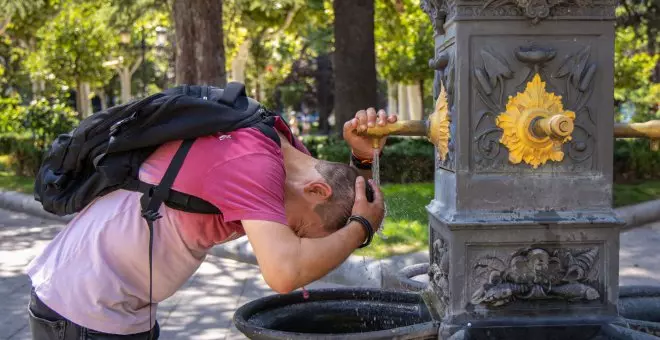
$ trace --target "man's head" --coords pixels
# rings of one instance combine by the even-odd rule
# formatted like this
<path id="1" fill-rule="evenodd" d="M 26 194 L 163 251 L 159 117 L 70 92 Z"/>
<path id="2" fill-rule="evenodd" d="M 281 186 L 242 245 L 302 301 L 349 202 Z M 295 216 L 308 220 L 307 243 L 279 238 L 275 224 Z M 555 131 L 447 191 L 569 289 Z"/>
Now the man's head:
<path id="1" fill-rule="evenodd" d="M 299 236 L 310 237 L 323 237 L 343 227 L 350 216 L 353 207 L 355 195 L 355 182 L 358 174 L 356 169 L 346 164 L 317 160 L 312 168 L 305 171 L 305 176 L 287 176 L 287 180 L 285 200 L 286 211 L 289 224 Z"/>

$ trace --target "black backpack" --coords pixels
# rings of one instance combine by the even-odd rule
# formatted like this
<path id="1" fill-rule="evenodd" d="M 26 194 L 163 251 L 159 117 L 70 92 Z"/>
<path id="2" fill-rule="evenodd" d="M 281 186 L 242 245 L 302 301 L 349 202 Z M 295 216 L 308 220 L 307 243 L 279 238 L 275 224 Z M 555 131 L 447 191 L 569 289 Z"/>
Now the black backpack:
<path id="1" fill-rule="evenodd" d="M 85 119 L 72 132 L 58 136 L 47 152 L 35 179 L 34 196 L 48 212 L 62 216 L 79 212 L 95 199 L 119 189 L 143 192 L 141 200 L 142 216 L 146 219 L 150 232 L 149 249 L 150 300 L 151 306 L 153 227 L 153 222 L 160 217 L 158 210 L 164 202 L 168 207 L 189 212 L 209 214 L 220 214 L 220 210 L 205 200 L 170 189 L 188 151 L 197 137 L 206 136 L 221 132 L 230 132 L 241 128 L 254 127 L 279 144 L 280 140 L 274 126 L 276 114 L 268 110 L 259 103 L 246 95 L 244 86 L 239 83 L 229 83 L 225 89 L 208 86 L 179 86 L 150 96 L 141 100 L 100 111 Z M 155 186 L 139 181 L 138 172 L 141 165 L 161 144 L 176 140 L 183 140 L 159 184 Z"/>

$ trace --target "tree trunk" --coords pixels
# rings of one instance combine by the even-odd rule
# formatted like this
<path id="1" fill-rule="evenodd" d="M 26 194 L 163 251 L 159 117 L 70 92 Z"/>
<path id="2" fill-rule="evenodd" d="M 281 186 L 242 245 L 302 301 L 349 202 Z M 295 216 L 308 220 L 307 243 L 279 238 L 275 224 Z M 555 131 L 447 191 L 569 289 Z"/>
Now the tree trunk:
<path id="1" fill-rule="evenodd" d="M 407 120 L 409 119 L 408 108 L 408 96 L 407 89 L 405 84 L 399 83 L 398 86 L 398 111 L 399 119 L 403 120 Z"/>
<path id="2" fill-rule="evenodd" d="M 131 98 L 131 76 L 130 71 L 127 67 L 123 67 L 118 70 L 120 80 L 121 94 L 121 103 L 124 104 L 129 102 Z"/>
<path id="3" fill-rule="evenodd" d="M 226 86 L 226 76 L 224 42 L 222 20 L 222 0 L 174 0 L 173 12 L 176 35 L 176 84 L 210 85 L 222 87 Z"/>
<path id="4" fill-rule="evenodd" d="M 397 99 L 396 95 L 397 89 L 397 84 L 396 84 L 392 82 L 388 82 L 387 86 L 388 96 L 387 113 L 390 114 L 397 113 L 398 107 Z"/>
<path id="5" fill-rule="evenodd" d="M 83 95 L 83 87 L 81 82 L 77 80 L 76 87 L 76 111 L 78 112 L 78 116 L 79 120 L 84 118 L 83 107 L 83 99 L 82 101 Z"/>
<path id="6" fill-rule="evenodd" d="M 409 114 L 410 115 L 409 119 L 414 120 L 421 120 L 422 116 L 421 94 L 420 92 L 419 83 L 414 85 L 407 85 L 408 100 Z"/>
<path id="7" fill-rule="evenodd" d="M 107 103 L 108 98 L 103 88 L 100 88 L 96 93 L 99 98 L 99 99 L 101 106 L 101 110 L 106 110 L 108 106 L 108 101 Z"/>
<path id="8" fill-rule="evenodd" d="M 330 133 L 330 128 L 328 120 L 330 114 L 333 108 L 332 63 L 329 55 L 326 54 L 316 57 L 316 72 L 315 77 L 318 109 L 319 115 L 319 130 L 322 134 L 326 135 Z"/>
<path id="9" fill-rule="evenodd" d="M 335 19 L 334 24 L 335 50 L 333 64 L 335 76 L 335 129 L 341 133 L 344 122 L 352 118 L 357 111 L 371 107 L 377 108 L 377 83 L 375 61 L 374 21 L 374 0 L 333 0 Z"/>
<path id="10" fill-rule="evenodd" d="M 239 46 L 238 51 L 236 56 L 232 62 L 232 68 L 231 73 L 232 81 L 239 82 L 245 84 L 245 71 L 249 56 L 249 51 L 251 44 L 251 40 L 247 39 Z"/>
<path id="11" fill-rule="evenodd" d="M 76 97 L 76 108 L 79 114 L 79 118 L 84 119 L 89 115 L 90 111 L 90 100 L 89 96 L 90 92 L 90 87 L 89 83 L 85 82 L 78 82 L 77 86 Z"/>

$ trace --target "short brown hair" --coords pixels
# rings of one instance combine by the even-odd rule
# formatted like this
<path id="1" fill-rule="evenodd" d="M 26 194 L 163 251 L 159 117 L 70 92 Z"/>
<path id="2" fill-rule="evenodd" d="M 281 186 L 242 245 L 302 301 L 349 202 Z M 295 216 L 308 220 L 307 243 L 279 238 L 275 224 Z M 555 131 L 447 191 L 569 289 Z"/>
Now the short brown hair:
<path id="1" fill-rule="evenodd" d="M 315 207 L 315 211 L 320 217 L 326 230 L 333 232 L 343 227 L 351 215 L 355 197 L 355 182 L 358 175 L 357 169 L 345 164 L 320 160 L 315 167 L 317 171 L 325 180 L 332 189 L 332 195 L 326 202 L 319 204 Z"/>

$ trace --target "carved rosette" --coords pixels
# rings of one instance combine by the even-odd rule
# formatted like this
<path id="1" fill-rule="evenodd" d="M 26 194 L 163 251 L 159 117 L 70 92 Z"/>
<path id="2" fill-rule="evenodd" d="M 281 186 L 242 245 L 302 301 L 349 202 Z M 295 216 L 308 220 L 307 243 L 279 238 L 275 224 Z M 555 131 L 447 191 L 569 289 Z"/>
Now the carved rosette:
<path id="1" fill-rule="evenodd" d="M 560 118 L 564 117 L 565 128 L 572 134 L 575 112 L 564 110 L 560 96 L 547 92 L 545 82 L 541 81 L 540 75 L 536 74 L 533 79 L 528 83 L 525 91 L 509 98 L 505 111 L 497 117 L 496 123 L 503 131 L 501 143 L 509 149 L 509 161 L 514 164 L 525 162 L 536 168 L 550 160 L 559 162 L 565 157 L 561 146 L 572 139 L 570 135 L 563 134 L 560 138 L 552 138 L 548 136 L 540 137 L 534 134 L 531 128 L 537 120 Z M 562 129 L 560 124 L 557 129 Z"/>
<path id="2" fill-rule="evenodd" d="M 507 259 L 494 256 L 486 256 L 479 258 L 473 266 L 473 277 L 480 282 L 480 286 L 472 295 L 471 304 L 493 307 L 503 306 L 515 301 L 524 300 L 541 300 L 552 299 L 570 302 L 581 302 L 598 300 L 603 295 L 599 292 L 597 279 L 598 273 L 596 264 L 599 254 L 598 248 L 576 249 L 559 248 L 552 250 L 539 247 L 518 250 Z"/>

